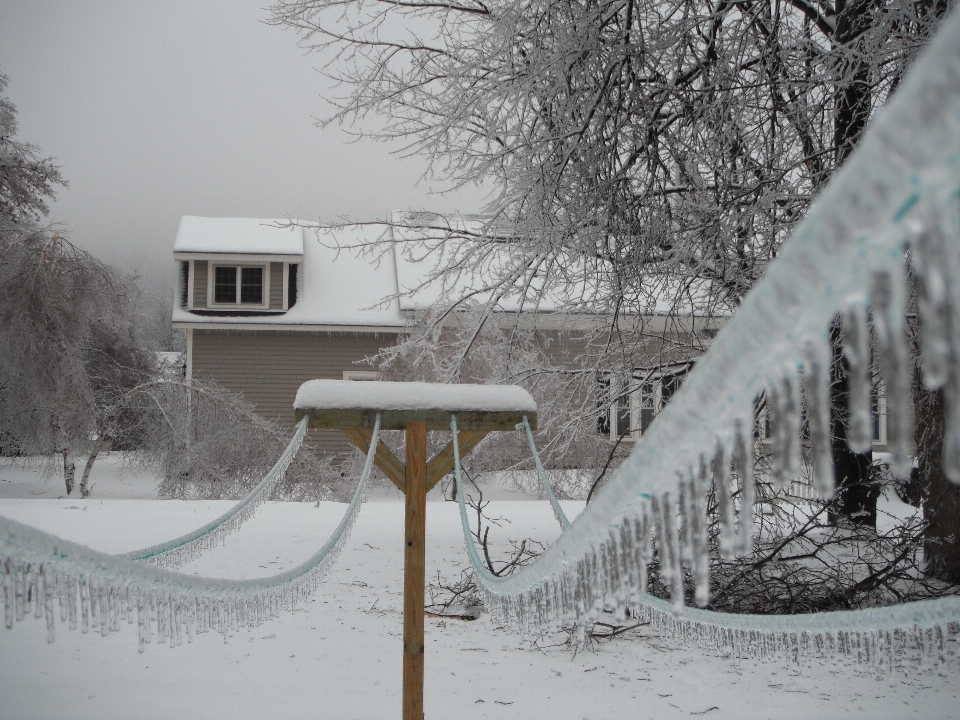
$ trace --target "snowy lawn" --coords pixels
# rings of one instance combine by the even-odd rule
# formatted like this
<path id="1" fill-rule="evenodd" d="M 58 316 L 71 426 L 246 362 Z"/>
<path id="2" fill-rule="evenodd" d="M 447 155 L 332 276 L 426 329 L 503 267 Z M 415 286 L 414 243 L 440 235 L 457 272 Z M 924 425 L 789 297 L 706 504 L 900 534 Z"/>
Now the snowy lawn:
<path id="1" fill-rule="evenodd" d="M 0 718 L 328 718 L 338 720 L 400 717 L 403 506 L 397 494 L 381 489 L 362 509 L 350 541 L 316 596 L 301 609 L 255 629 L 231 634 L 226 645 L 216 634 L 200 635 L 192 644 L 172 649 L 152 643 L 138 655 L 135 625 L 106 638 L 73 632 L 57 622 L 57 642 L 47 645 L 42 621 L 28 619 L 10 631 L 0 630 Z M 696 649 L 676 647 L 641 629 L 575 654 L 568 647 L 526 643 L 485 616 L 473 622 L 426 617 L 426 717 L 437 718 L 690 718 L 960 718 L 958 669 L 955 654 L 946 666 L 890 675 L 850 666 L 806 666 L 802 669 L 719 657 Z M 152 480 L 107 463 L 101 466 L 93 499 L 56 499 L 59 483 L 38 481 L 37 474 L 0 464 L 0 514 L 109 552 L 129 551 L 180 534 L 218 516 L 232 503 L 150 500 Z M 256 577 L 287 568 L 312 554 L 340 519 L 344 504 L 269 503 L 222 547 L 183 568 L 183 572 L 225 577 Z M 427 576 L 455 580 L 466 565 L 456 504 L 444 503 L 435 491 L 428 509 Z M 511 521 L 491 531 L 501 538 L 552 540 L 558 531 L 548 504 L 494 492 L 490 511 Z M 571 518 L 583 504 L 563 503 Z"/>

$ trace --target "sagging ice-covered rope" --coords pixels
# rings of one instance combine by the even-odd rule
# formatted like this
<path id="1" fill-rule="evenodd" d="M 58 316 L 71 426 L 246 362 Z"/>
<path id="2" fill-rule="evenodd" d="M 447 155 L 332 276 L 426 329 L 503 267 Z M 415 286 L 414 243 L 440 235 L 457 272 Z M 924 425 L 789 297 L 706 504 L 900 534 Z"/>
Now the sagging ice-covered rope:
<path id="1" fill-rule="evenodd" d="M 601 558 L 600 565 L 607 569 L 620 564 L 624 576 L 639 570 L 639 584 L 624 601 L 611 608 L 607 604 L 587 610 L 582 598 L 587 597 L 583 587 L 574 590 L 574 598 L 562 597 L 564 587 L 550 578 L 543 584 L 537 600 L 548 613 L 532 616 L 505 592 L 510 579 L 496 576 L 484 564 L 477 550 L 466 513 L 455 415 L 451 417 L 454 452 L 454 472 L 465 547 L 475 576 L 483 588 L 487 601 L 503 613 L 505 604 L 527 631 L 558 630 L 566 623 L 550 618 L 549 610 L 573 602 L 582 616 L 572 619 L 581 643 L 587 625 L 597 620 L 601 612 L 612 609 L 618 622 L 625 622 L 628 606 L 633 617 L 675 637 L 708 648 L 731 652 L 738 656 L 785 656 L 797 663 L 802 656 L 824 656 L 849 655 L 860 661 L 892 668 L 906 655 L 917 655 L 936 661 L 943 660 L 944 626 L 960 618 L 960 597 L 949 597 L 880 608 L 789 616 L 737 614 L 691 609 L 678 613 L 672 603 L 646 593 L 646 567 L 653 559 L 649 519 L 638 522 L 628 531 L 635 536 L 630 540 L 621 542 L 621 556 Z M 599 572 L 599 567 L 582 569 L 586 575 Z M 548 489 L 549 483 L 545 473 L 540 477 Z"/>
<path id="2" fill-rule="evenodd" d="M 794 617 L 791 632 L 783 632 L 769 615 L 754 615 L 687 609 L 681 614 L 676 613 L 671 603 L 649 594 L 642 594 L 631 607 L 632 616 L 659 629 L 696 642 L 702 646 L 722 649 L 731 643 L 736 656 L 747 655 L 786 654 L 796 662 L 800 655 L 815 652 L 820 655 L 834 654 L 838 650 L 856 655 L 859 660 L 893 667 L 898 652 L 908 645 L 941 661 L 944 641 L 942 625 L 956 618 L 958 598 L 944 598 L 860 611 L 853 617 L 849 611 L 816 613 Z M 549 498 L 555 498 L 546 472 L 540 472 L 540 479 Z M 454 463 L 459 466 L 459 448 L 455 448 Z M 883 633 L 870 632 L 880 625 L 884 626 Z M 455 417 L 450 426 L 456 427 Z M 467 520 L 464 512 L 460 521 Z M 897 630 L 906 627 L 911 631 Z"/>
<path id="3" fill-rule="evenodd" d="M 540 477 L 541 482 L 547 495 L 555 516 L 562 529 L 566 529 L 570 524 L 552 489 L 537 449 L 527 416 L 525 414 L 521 423 L 516 426 L 518 430 L 524 430 Z M 455 418 L 451 422 L 455 424 Z"/>
<path id="4" fill-rule="evenodd" d="M 246 496 L 227 512 L 209 523 L 189 533 L 169 541 L 119 555 L 125 559 L 151 564 L 162 569 L 175 569 L 197 558 L 204 552 L 222 544 L 226 536 L 239 529 L 241 525 L 253 516 L 272 490 L 282 479 L 301 447 L 307 428 L 307 422 L 305 418 L 298 423 L 291 441 L 275 464 L 260 483 Z"/>
<path id="5" fill-rule="evenodd" d="M 946 408 L 943 466 L 953 483 L 960 481 L 960 15 L 954 11 L 831 183 L 826 187 L 764 275 L 629 456 L 584 511 L 537 559 L 503 579 L 485 571 L 467 535 L 467 549 L 494 616 L 525 631 L 574 626 L 581 632 L 606 611 L 623 618 L 627 608 L 638 608 L 661 625 L 733 652 L 786 652 L 799 656 L 835 653 L 877 661 L 882 654 L 863 649 L 884 647 L 935 656 L 951 623 L 960 622 L 960 597 L 862 611 L 788 616 L 736 616 L 684 611 L 684 565 L 694 580 L 698 605 L 708 605 L 710 584 L 706 497 L 716 492 L 722 557 L 749 554 L 753 546 L 755 398 L 765 392 L 771 412 L 773 483 L 782 488 L 799 475 L 802 460 L 801 409 L 805 405 L 814 485 L 825 500 L 834 496 L 829 406 L 830 329 L 838 315 L 843 319 L 844 352 L 850 367 L 850 446 L 861 450 L 870 445 L 871 326 L 887 398 L 888 436 L 893 472 L 903 479 L 911 469 L 910 379 L 912 370 L 904 325 L 907 299 L 905 249 L 909 245 L 921 324 L 921 354 L 925 387 L 943 390 Z M 656 548 L 661 582 L 673 593 L 670 604 L 645 598 L 648 566 Z"/>
<path id="6" fill-rule="evenodd" d="M 0 577 L 2 584 L 5 624 L 8 629 L 26 617 L 45 618 L 48 642 L 54 642 L 56 601 L 61 622 L 68 622 L 71 630 L 80 625 L 83 632 L 98 628 L 103 636 L 119 630 L 121 621 L 138 624 L 140 653 L 156 631 L 159 642 L 168 642 L 171 647 L 181 644 L 185 635 L 189 643 L 194 634 L 214 630 L 223 634 L 241 627 L 254 627 L 293 607 L 312 593 L 338 556 L 360 509 L 365 484 L 373 466 L 374 452 L 368 452 L 355 493 L 335 531 L 314 555 L 291 570 L 268 577 L 248 580 L 223 580 L 169 572 L 118 556 L 101 553 L 0 516 Z M 380 416 L 376 416 L 371 449 L 379 442 Z"/>

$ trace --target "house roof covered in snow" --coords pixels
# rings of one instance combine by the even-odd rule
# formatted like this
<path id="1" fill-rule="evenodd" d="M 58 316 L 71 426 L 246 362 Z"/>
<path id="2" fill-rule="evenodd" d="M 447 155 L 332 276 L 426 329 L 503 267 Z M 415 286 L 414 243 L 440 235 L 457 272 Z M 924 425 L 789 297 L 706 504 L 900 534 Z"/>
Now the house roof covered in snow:
<path id="1" fill-rule="evenodd" d="M 487 287 L 510 263 L 511 246 L 509 228 L 505 229 L 499 242 L 478 244 L 474 240 L 483 235 L 484 219 L 477 217 L 447 217 L 425 213 L 395 213 L 391 223 L 369 223 L 329 227 L 293 221 L 293 227 L 277 227 L 277 220 L 183 217 L 175 246 L 175 259 L 187 259 L 217 253 L 223 256 L 266 256 L 298 264 L 296 302 L 285 312 L 233 312 L 175 307 L 172 320 L 179 326 L 243 327 L 248 329 L 291 328 L 353 328 L 366 331 L 398 331 L 407 325 L 413 312 L 432 308 L 444 299 L 470 296 L 476 303 L 488 303 L 493 293 Z M 604 295 L 602 290 L 583 281 L 554 283 L 543 293 L 528 291 L 542 286 L 542 278 L 517 278 L 514 290 L 499 294 L 494 308 L 510 314 L 525 310 L 549 313 L 576 307 L 595 308 L 593 300 Z M 652 288 L 651 314 L 665 314 L 670 310 L 671 288 Z M 463 262 L 473 248 L 482 248 L 485 254 L 482 262 Z M 688 300 L 688 314 L 700 315 L 699 305 L 694 292 Z M 465 271 L 436 278 L 438 271 L 462 264 Z M 535 308 L 524 296 L 537 295 Z"/>
<path id="2" fill-rule="evenodd" d="M 304 252 L 304 232 L 302 227 L 292 225 L 286 220 L 266 220 L 246 218 L 211 218 L 192 216 L 182 216 L 174 246 L 175 259 L 182 254 L 208 254 L 302 256 Z"/>
<path id="3" fill-rule="evenodd" d="M 508 313 L 534 311 L 541 313 L 563 312 L 589 315 L 602 314 L 615 293 L 600 284 L 602 279 L 578 259 L 554 259 L 550 262 L 530 263 L 529 247 L 524 249 L 510 226 L 488 227 L 486 219 L 477 216 L 449 217 L 421 212 L 397 212 L 393 214 L 392 233 L 397 275 L 398 300 L 402 311 L 426 310 L 445 300 L 468 297 L 477 304 L 487 304 L 495 297 L 494 310 Z M 681 314 L 702 316 L 729 314 L 715 307 L 709 281 L 702 280 L 650 278 L 635 294 L 635 301 L 645 307 L 644 314 L 665 315 L 678 309 Z"/>
<path id="4" fill-rule="evenodd" d="M 387 224 L 354 225 L 335 228 L 323 228 L 311 223 L 299 223 L 296 229 L 301 239 L 302 259 L 298 263 L 296 303 L 285 312 L 229 314 L 175 306 L 172 321 L 179 326 L 205 326 L 258 328 L 309 327 L 354 328 L 370 330 L 402 329 L 407 323 L 397 301 L 396 271 L 392 252 L 378 257 L 363 253 L 362 246 L 390 231 Z M 239 251 L 229 248 L 222 252 L 237 255 Z M 247 220 L 251 224 L 272 222 L 260 220 Z M 225 225 L 233 225 L 233 220 L 226 220 Z"/>

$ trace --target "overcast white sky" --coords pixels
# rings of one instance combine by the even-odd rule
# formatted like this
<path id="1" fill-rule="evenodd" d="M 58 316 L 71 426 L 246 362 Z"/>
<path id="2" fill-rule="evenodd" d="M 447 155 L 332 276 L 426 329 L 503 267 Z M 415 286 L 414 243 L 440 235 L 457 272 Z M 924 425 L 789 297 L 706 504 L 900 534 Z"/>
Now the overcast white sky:
<path id="1" fill-rule="evenodd" d="M 0 0 L 0 70 L 10 78 L 7 94 L 19 109 L 19 137 L 57 159 L 71 187 L 60 191 L 51 216 L 65 224 L 74 243 L 123 268 L 138 270 L 153 282 L 165 282 L 172 271 L 171 250 L 180 215 L 290 217 L 312 220 L 383 219 L 393 209 L 478 212 L 484 199 L 479 190 L 442 197 L 430 193 L 443 188 L 419 181 L 424 163 L 391 155 L 392 147 L 369 141 L 356 142 L 339 128 L 317 129 L 314 118 L 326 115 L 325 84 L 317 70 L 321 60 L 298 49 L 294 33 L 262 24 L 269 0 L 60 0 Z"/>

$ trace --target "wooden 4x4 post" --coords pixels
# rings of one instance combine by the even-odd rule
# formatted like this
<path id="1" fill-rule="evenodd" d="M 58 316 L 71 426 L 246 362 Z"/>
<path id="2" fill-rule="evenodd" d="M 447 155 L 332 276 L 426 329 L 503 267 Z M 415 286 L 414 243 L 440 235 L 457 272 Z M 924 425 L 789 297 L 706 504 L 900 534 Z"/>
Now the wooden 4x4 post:
<path id="1" fill-rule="evenodd" d="M 306 415 L 311 429 L 341 430 L 364 454 L 373 451 L 375 464 L 405 495 L 403 675 L 403 720 L 423 720 L 426 493 L 454 468 L 453 439 L 431 459 L 427 460 L 427 430 L 450 431 L 451 414 L 457 417 L 459 452 L 464 456 L 477 446 L 491 431 L 513 430 L 526 417 L 532 429 L 536 429 L 536 406 L 530 394 L 516 386 L 447 385 L 421 383 L 369 382 L 317 380 L 303 384 L 295 402 L 297 422 Z M 401 462 L 381 440 L 375 448 L 371 448 L 373 426 L 379 413 L 382 430 L 406 430 L 406 462 Z"/>

